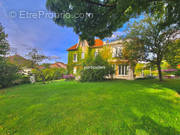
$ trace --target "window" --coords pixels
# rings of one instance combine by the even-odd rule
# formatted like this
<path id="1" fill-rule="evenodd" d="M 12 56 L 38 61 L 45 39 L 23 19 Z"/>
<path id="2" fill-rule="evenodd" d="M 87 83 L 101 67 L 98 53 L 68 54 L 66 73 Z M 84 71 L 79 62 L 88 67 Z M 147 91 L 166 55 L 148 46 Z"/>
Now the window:
<path id="1" fill-rule="evenodd" d="M 74 67 L 73 72 L 73 74 L 76 74 L 77 73 L 77 69 L 78 68 Z"/>
<path id="2" fill-rule="evenodd" d="M 120 47 L 115 47 L 113 48 L 112 57 L 121 57 L 122 53 L 122 48 Z"/>
<path id="3" fill-rule="evenodd" d="M 77 62 L 77 54 L 74 54 L 73 61 L 76 62 Z"/>
<path id="4" fill-rule="evenodd" d="M 98 50 L 96 50 L 94 55 L 96 56 L 94 57 L 98 56 Z"/>
<path id="5" fill-rule="evenodd" d="M 119 65 L 119 75 L 128 75 L 128 66 L 126 65 Z"/>
<path id="6" fill-rule="evenodd" d="M 85 54 L 86 53 L 82 52 L 81 57 L 83 60 L 85 58 Z"/>
<path id="7" fill-rule="evenodd" d="M 85 46 L 85 41 L 82 41 L 82 47 Z"/>

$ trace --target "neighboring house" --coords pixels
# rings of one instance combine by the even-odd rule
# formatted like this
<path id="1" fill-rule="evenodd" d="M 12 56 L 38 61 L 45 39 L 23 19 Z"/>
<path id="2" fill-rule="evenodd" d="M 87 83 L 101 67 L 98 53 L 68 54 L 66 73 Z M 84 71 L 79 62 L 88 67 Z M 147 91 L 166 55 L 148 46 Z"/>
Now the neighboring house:
<path id="1" fill-rule="evenodd" d="M 95 44 L 91 46 L 89 46 L 87 41 L 81 41 L 68 49 L 67 48 L 68 54 L 68 69 L 69 73 L 76 75 L 79 75 L 80 71 L 83 67 L 82 66 L 82 62 L 88 57 L 95 57 L 99 54 L 110 63 L 114 67 L 115 71 L 114 78 L 119 79 L 125 79 L 132 80 L 133 78 L 133 73 L 131 69 L 127 60 L 122 59 L 121 55 L 122 49 L 122 41 L 120 40 L 109 43 L 106 43 L 99 39 L 95 39 Z"/>
<path id="2" fill-rule="evenodd" d="M 67 69 L 67 65 L 61 62 L 57 62 L 55 63 L 50 65 L 50 68 L 60 68 Z"/>
<path id="3" fill-rule="evenodd" d="M 32 72 L 32 68 L 22 68 L 21 74 L 22 72 L 24 75 L 28 75 Z"/>

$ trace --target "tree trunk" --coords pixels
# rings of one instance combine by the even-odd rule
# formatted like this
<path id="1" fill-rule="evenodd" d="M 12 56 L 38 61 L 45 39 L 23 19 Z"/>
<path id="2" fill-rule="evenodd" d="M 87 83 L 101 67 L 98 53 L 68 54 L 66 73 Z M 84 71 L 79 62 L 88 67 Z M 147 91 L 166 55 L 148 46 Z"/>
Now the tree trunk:
<path id="1" fill-rule="evenodd" d="M 160 81 L 163 81 L 161 68 L 161 62 L 158 62 L 157 65 L 159 78 Z"/>
<path id="2" fill-rule="evenodd" d="M 40 73 L 40 75 L 42 79 L 43 84 L 45 84 L 46 81 L 44 76 L 42 72 L 38 67 L 37 69 Z"/>

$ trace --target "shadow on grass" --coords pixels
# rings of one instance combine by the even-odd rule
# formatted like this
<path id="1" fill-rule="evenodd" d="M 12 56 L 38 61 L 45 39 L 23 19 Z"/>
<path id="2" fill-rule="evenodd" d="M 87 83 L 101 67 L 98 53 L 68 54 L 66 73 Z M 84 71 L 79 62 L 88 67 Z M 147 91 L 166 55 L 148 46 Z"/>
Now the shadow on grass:
<path id="1" fill-rule="evenodd" d="M 151 80 L 136 80 L 136 83 L 142 84 L 142 83 L 146 84 L 146 86 L 153 88 L 159 88 L 157 89 L 167 88 L 171 89 L 179 93 L 180 95 L 180 79 L 169 79 L 163 80 L 161 83 L 159 80 L 153 79 Z"/>
<path id="2" fill-rule="evenodd" d="M 135 124 L 132 128 L 134 129 L 131 134 L 133 135 L 143 133 L 143 134 L 152 135 L 180 135 L 180 132 L 175 129 L 176 128 L 171 127 L 167 127 L 163 126 L 158 123 L 157 124 L 154 120 L 147 116 L 143 116 L 142 118 L 141 116 L 140 122 L 141 120 L 141 124 L 137 124 L 137 125 Z"/>

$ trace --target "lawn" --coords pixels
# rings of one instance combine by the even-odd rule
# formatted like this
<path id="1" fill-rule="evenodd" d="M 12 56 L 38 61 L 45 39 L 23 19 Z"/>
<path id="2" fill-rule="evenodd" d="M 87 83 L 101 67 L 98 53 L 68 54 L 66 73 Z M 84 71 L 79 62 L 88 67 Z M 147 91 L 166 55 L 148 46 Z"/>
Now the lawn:
<path id="1" fill-rule="evenodd" d="M 140 80 L 134 81 L 116 80 L 118 81 L 113 81 L 90 83 L 86 83 L 62 81 L 49 83 L 44 85 L 39 83 L 31 85 L 30 84 L 13 87 L 6 89 L 0 90 L 0 135 L 180 135 L 180 96 L 176 91 L 180 91 L 180 80 L 171 80 L 161 83 L 155 80 Z"/>

